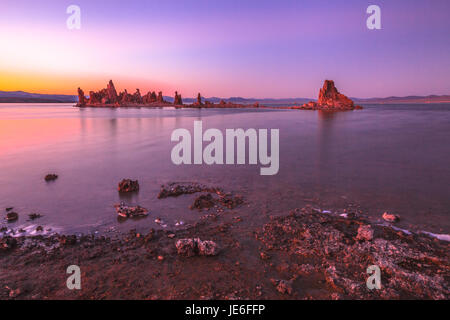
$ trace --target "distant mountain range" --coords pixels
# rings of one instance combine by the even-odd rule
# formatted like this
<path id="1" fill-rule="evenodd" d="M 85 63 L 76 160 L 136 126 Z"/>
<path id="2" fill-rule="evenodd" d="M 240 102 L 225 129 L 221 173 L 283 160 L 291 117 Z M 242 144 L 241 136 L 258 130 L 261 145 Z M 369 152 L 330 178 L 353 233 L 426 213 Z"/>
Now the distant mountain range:
<path id="1" fill-rule="evenodd" d="M 434 95 L 430 95 L 428 96 L 417 96 L 395 97 L 395 96 L 383 98 L 370 98 L 366 99 L 356 98 L 352 98 L 356 104 L 402 104 L 413 103 L 417 104 L 436 103 L 450 103 L 450 95 L 440 95 L 442 96 Z"/>
<path id="2" fill-rule="evenodd" d="M 67 95 L 45 94 L 29 93 L 21 91 L 0 91 L 0 103 L 72 103 L 78 101 L 78 97 L 74 95 Z"/>
<path id="3" fill-rule="evenodd" d="M 78 101 L 78 97 L 75 95 L 68 95 L 46 94 L 31 93 L 20 91 L 0 91 L 0 103 L 74 103 Z M 401 104 L 412 103 L 416 104 L 429 103 L 450 103 L 450 95 L 444 95 L 440 96 L 436 95 L 431 95 L 427 96 L 416 96 L 398 97 L 376 98 L 369 98 L 365 99 L 361 98 L 352 98 L 356 104 Z M 257 102 L 262 105 L 278 106 L 300 105 L 316 99 L 302 98 L 270 99 L 270 98 L 261 99 L 236 97 L 225 98 L 211 97 L 205 99 L 213 103 L 218 103 L 222 100 L 233 103 L 240 104 L 253 104 Z M 191 103 L 197 100 L 194 98 L 183 98 L 183 103 Z M 164 96 L 167 101 L 173 102 L 173 97 Z"/>

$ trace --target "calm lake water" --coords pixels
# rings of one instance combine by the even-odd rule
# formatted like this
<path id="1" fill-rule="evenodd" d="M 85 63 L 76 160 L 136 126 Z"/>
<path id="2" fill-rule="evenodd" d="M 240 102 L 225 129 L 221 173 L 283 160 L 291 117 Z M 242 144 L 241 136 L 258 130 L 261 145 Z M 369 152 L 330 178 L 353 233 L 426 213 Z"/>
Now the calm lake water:
<path id="1" fill-rule="evenodd" d="M 243 194 L 248 204 L 236 210 L 249 223 L 262 221 L 270 215 L 284 214 L 290 210 L 309 204 L 322 209 L 339 210 L 350 204 L 357 204 L 373 221 L 379 221 L 382 213 L 387 210 L 403 217 L 398 227 L 442 233 L 450 233 L 450 200 L 449 193 L 450 171 L 450 105 L 368 105 L 361 111 L 330 113 L 314 111 L 241 109 L 237 110 L 114 109 L 79 109 L 66 104 L 53 105 L 37 104 L 1 104 L 0 112 L 0 226 L 6 226 L 4 208 L 13 206 L 20 216 L 19 221 L 7 225 L 14 228 L 25 227 L 37 224 L 63 232 L 101 232 L 113 227 L 119 230 L 155 227 L 154 218 L 161 217 L 171 228 L 178 219 L 190 224 L 202 215 L 187 208 L 193 200 L 184 196 L 174 199 L 157 200 L 157 194 L 162 184 L 174 181 L 192 181 L 220 187 Z M 280 130 L 280 169 L 276 176 L 263 176 L 259 174 L 260 165 L 187 165 L 175 166 L 171 161 L 171 149 L 175 144 L 170 141 L 172 130 L 184 127 L 192 132 L 194 120 L 203 120 L 203 129 L 262 128 Z M 136 221 L 118 223 L 113 205 L 121 200 L 151 209 L 150 217 Z M 117 184 L 123 178 L 139 179 L 141 191 L 124 199 L 117 193 Z M 48 172 L 59 174 L 59 179 L 52 183 L 46 183 L 43 178 Z M 34 223 L 26 221 L 30 212 L 38 212 L 45 215 Z"/>

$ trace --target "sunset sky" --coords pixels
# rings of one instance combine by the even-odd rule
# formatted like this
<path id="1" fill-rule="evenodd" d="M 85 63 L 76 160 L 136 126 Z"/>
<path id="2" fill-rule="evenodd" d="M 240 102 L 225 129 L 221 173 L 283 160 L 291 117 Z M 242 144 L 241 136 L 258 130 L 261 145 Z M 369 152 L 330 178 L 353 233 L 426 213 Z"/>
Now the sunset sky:
<path id="1" fill-rule="evenodd" d="M 86 91 L 104 88 L 109 79 L 113 79 L 118 90 L 140 88 L 143 93 L 149 90 L 162 90 L 164 94 L 171 95 L 176 89 L 185 97 L 194 97 L 199 90 L 204 96 L 236 96 L 262 98 L 315 97 L 324 79 L 334 79 L 341 92 L 353 97 L 374 97 L 439 94 L 450 94 L 450 0 L 375 0 L 371 1 L 353 0 L 207 0 L 87 1 L 83 0 L 59 1 L 38 1 L 0 0 L 0 91 L 24 90 L 29 92 L 75 94 L 78 85 Z M 371 4 L 380 5 L 382 14 L 382 30 L 368 30 L 366 26 L 367 8 Z M 66 27 L 67 7 L 76 3 L 81 9 L 81 30 L 70 30 Z"/>

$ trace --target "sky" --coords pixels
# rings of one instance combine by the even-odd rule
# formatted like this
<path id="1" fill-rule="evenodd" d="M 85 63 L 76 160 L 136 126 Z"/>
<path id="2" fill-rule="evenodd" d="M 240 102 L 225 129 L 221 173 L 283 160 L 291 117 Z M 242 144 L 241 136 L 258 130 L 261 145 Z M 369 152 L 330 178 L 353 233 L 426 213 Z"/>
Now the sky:
<path id="1" fill-rule="evenodd" d="M 191 0 L 101 1 L 69 0 L 40 1 L 0 0 L 0 91 L 19 90 L 42 93 L 75 94 L 78 86 L 86 92 L 102 89 L 111 78 L 119 90 L 127 89 L 133 93 L 137 87 L 143 93 L 162 90 L 165 95 L 172 95 L 176 89 L 185 97 L 194 97 L 199 91 L 205 97 L 292 98 L 301 97 L 316 98 L 324 80 L 333 79 L 340 91 L 348 96 L 361 98 L 437 94 L 450 94 L 450 0 Z M 369 30 L 366 25 L 368 5 L 377 4 L 381 9 L 381 30 Z M 69 5 L 78 5 L 81 10 L 81 29 L 69 30 L 65 21 L 71 16 L 65 11 Z"/>

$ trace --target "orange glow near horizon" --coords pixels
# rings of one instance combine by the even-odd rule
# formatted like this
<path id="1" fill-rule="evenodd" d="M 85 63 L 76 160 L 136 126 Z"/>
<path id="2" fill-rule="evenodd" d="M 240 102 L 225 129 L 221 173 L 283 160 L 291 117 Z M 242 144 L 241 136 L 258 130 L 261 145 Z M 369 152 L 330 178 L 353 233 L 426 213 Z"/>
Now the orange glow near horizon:
<path id="1" fill-rule="evenodd" d="M 69 75 L 63 75 L 36 73 L 0 72 L 0 91 L 23 91 L 31 93 L 52 94 L 56 94 L 77 95 L 77 88 L 81 87 L 87 96 L 90 91 L 97 91 L 105 88 L 109 80 L 113 80 L 117 90 L 122 92 L 125 88 L 129 93 L 133 93 L 138 87 L 143 95 L 149 91 L 162 91 L 166 95 L 171 95 L 176 90 L 167 84 L 141 79 L 119 79 L 119 82 L 115 77 L 101 76 L 86 76 L 82 78 L 78 77 L 73 77 Z"/>

